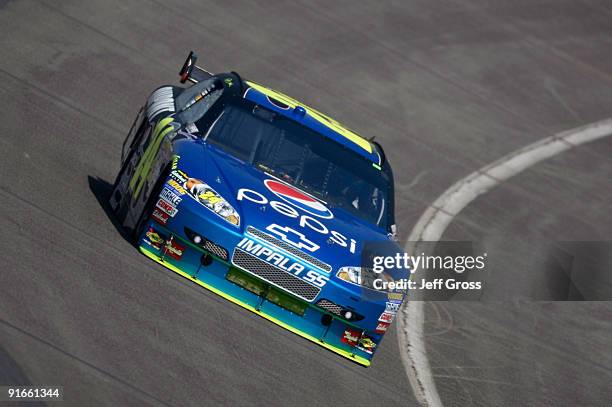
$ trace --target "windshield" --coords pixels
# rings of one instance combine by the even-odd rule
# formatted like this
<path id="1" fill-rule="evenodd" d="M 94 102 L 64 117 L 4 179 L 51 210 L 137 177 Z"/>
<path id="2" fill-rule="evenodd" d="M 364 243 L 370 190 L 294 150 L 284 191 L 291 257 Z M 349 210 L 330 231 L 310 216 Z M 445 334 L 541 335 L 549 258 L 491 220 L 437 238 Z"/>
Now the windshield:
<path id="1" fill-rule="evenodd" d="M 392 193 L 389 174 L 374 167 L 371 162 L 339 144 L 295 122 L 264 108 L 242 100 L 243 106 L 227 105 L 206 136 L 206 141 L 261 170 L 303 190 L 323 200 L 331 207 L 340 207 L 352 213 L 365 221 L 387 229 L 389 224 L 389 197 Z"/>

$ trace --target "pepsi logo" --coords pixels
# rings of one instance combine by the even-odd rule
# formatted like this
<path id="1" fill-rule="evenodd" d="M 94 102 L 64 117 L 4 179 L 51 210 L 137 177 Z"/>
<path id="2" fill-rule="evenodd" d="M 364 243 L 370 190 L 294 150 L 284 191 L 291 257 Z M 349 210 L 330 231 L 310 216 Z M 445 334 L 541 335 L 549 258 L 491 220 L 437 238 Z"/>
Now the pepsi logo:
<path id="1" fill-rule="evenodd" d="M 266 179 L 264 183 L 268 189 L 281 199 L 290 204 L 310 214 L 321 218 L 328 219 L 334 218 L 332 212 L 320 201 L 284 183 L 270 179 Z"/>

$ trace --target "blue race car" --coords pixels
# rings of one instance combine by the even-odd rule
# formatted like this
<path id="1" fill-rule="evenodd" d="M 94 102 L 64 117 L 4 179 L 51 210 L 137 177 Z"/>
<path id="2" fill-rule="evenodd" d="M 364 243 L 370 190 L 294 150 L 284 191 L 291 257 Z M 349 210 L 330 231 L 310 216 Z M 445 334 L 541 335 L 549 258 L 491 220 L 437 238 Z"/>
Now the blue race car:
<path id="1" fill-rule="evenodd" d="M 123 145 L 121 167 L 113 187 L 110 204 L 120 222 L 130 231 L 139 250 L 148 257 L 186 278 L 251 311 L 295 333 L 367 367 L 404 299 L 404 292 L 374 287 L 376 279 L 391 282 L 408 276 L 406 271 L 376 273 L 364 265 L 363 253 L 365 245 L 382 242 L 397 248 L 395 237 L 393 175 L 380 144 L 363 138 L 327 116 L 283 94 L 241 77 L 235 72 L 214 75 L 196 65 L 197 56 L 191 51 L 180 73 L 182 83 L 191 82 L 189 87 L 162 86 L 152 93 L 138 115 Z"/>

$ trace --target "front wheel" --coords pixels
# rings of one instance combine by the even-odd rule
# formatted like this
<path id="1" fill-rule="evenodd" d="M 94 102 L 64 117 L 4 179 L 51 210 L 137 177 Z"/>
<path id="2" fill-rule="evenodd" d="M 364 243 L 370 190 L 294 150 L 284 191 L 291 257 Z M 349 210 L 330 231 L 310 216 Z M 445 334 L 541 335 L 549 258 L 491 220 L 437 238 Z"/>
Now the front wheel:
<path id="1" fill-rule="evenodd" d="M 148 198 L 146 204 L 145 204 L 136 224 L 132 231 L 132 238 L 135 244 L 138 245 L 138 241 L 144 230 L 145 226 L 151 217 L 162 189 L 169 174 L 170 169 L 169 165 L 161 174 L 157 181 Z"/>
<path id="2" fill-rule="evenodd" d="M 128 212 L 129 197 L 128 190 L 128 184 L 134 171 L 134 166 L 132 162 L 133 152 L 122 165 L 118 173 L 113 185 L 109 199 L 109 204 L 116 217 L 121 224 L 123 224 Z"/>

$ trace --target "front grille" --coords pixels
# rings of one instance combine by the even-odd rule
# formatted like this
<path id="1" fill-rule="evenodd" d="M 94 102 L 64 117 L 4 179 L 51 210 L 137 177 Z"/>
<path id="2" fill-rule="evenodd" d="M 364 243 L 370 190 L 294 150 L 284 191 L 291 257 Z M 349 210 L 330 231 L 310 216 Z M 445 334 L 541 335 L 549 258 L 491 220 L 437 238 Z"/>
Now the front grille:
<path id="1" fill-rule="evenodd" d="M 223 247 L 203 236 L 198 234 L 192 230 L 184 226 L 184 230 L 186 235 L 192 243 L 198 246 L 225 261 L 229 259 L 228 251 Z M 199 241 L 200 242 L 196 243 L 195 236 L 199 237 Z"/>
<path id="2" fill-rule="evenodd" d="M 235 248 L 232 259 L 233 264 L 250 273 L 298 297 L 310 302 L 316 298 L 321 289 L 299 278 L 252 255 L 238 248 Z"/>
<path id="3" fill-rule="evenodd" d="M 319 268 L 327 272 L 331 272 L 331 266 L 308 254 L 301 251 L 287 243 L 272 236 L 253 227 L 249 226 L 247 228 L 247 232 L 252 235 L 261 239 L 294 255 L 309 263 L 314 266 Z"/>
<path id="4" fill-rule="evenodd" d="M 220 258 L 226 261 L 228 260 L 228 253 L 226 249 L 219 245 L 207 239 L 206 239 L 204 244 L 203 247 L 210 252 Z"/>
<path id="5" fill-rule="evenodd" d="M 352 309 L 345 308 L 333 302 L 326 299 L 321 299 L 317 301 L 316 306 L 317 306 L 332 314 L 336 315 L 348 321 L 355 322 L 363 320 L 365 317 L 359 314 Z M 347 313 L 350 312 L 350 315 Z"/>
<path id="6" fill-rule="evenodd" d="M 325 299 L 321 299 L 315 304 L 319 307 L 322 308 L 331 313 L 337 315 L 342 315 L 342 307 L 330 301 Z"/>

